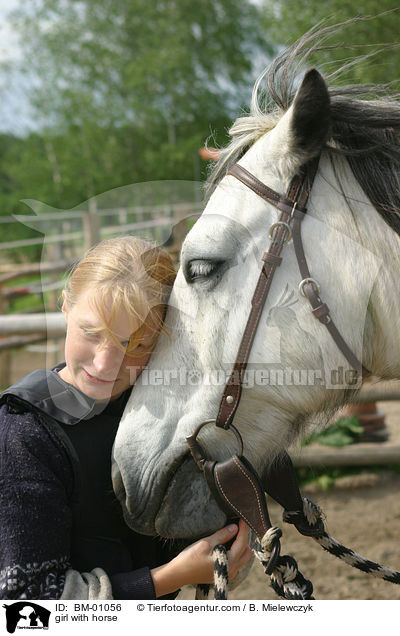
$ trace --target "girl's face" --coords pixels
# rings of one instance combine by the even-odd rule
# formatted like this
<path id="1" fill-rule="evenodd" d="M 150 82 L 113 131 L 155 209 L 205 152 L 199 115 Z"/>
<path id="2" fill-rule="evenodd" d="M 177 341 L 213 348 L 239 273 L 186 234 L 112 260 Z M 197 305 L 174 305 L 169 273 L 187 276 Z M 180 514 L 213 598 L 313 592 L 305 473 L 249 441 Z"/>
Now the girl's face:
<path id="1" fill-rule="evenodd" d="M 102 322 L 90 302 L 90 295 L 81 294 L 76 303 L 68 311 L 65 301 L 62 308 L 67 321 L 67 332 L 65 344 L 65 353 L 66 367 L 59 372 L 60 377 L 90 397 L 97 400 L 107 400 L 116 398 L 132 385 L 147 363 L 152 349 L 159 335 L 149 327 L 144 331 L 143 341 L 134 351 L 127 355 L 113 343 L 105 342 L 101 333 L 91 333 L 92 330 L 102 326 Z M 131 334 L 131 322 L 126 312 L 122 312 L 116 319 L 113 325 L 113 332 L 124 348 L 128 345 Z"/>

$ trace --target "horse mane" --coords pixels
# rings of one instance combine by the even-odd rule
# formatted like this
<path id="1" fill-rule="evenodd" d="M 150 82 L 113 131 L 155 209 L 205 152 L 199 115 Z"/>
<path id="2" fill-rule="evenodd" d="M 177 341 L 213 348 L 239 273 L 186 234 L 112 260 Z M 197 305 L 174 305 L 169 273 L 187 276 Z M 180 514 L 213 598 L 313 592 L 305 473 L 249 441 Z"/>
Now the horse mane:
<path id="1" fill-rule="evenodd" d="M 330 86 L 328 82 L 344 74 L 347 70 L 364 60 L 376 55 L 379 51 L 362 56 L 355 57 L 324 77 L 327 84 L 331 102 L 331 134 L 326 146 L 326 150 L 346 156 L 355 178 L 378 212 L 393 230 L 400 234 L 400 94 L 392 88 L 392 84 L 356 84 L 341 86 Z M 344 26 L 360 21 L 365 18 L 356 18 L 334 25 L 326 26 L 316 25 L 294 44 L 282 52 L 261 75 L 254 85 L 249 113 L 238 118 L 229 131 L 231 142 L 220 151 L 220 158 L 211 172 L 207 184 L 207 195 L 211 194 L 220 180 L 257 139 L 272 129 L 292 104 L 300 72 L 305 70 L 308 59 L 312 53 L 336 48 L 341 49 L 343 45 L 323 45 L 325 40 Z M 263 82 L 267 86 L 260 91 Z"/>

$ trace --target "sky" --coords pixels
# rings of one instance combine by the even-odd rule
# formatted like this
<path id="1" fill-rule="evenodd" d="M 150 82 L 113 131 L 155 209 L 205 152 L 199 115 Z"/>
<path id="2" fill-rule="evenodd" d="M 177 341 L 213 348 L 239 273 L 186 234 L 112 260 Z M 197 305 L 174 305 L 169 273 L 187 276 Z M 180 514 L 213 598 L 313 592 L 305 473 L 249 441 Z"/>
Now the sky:
<path id="1" fill-rule="evenodd" d="M 0 0 L 0 61 L 11 59 L 18 57 L 19 52 L 16 34 L 7 17 L 10 11 L 18 7 L 20 3 L 20 0 Z"/>
<path id="2" fill-rule="evenodd" d="M 27 80 L 20 75 L 14 67 L 21 57 L 20 48 L 18 42 L 18 35 L 7 15 L 27 0 L 0 0 L 0 132 L 7 132 L 22 135 L 34 127 L 32 120 L 29 115 L 28 84 Z M 5 64 L 9 70 L 4 70 Z"/>

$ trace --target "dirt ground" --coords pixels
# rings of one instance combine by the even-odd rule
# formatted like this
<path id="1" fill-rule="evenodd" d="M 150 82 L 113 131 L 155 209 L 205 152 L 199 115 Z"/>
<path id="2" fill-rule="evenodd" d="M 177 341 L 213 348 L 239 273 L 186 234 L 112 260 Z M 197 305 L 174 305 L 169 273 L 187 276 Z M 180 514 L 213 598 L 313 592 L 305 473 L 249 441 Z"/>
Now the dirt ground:
<path id="1" fill-rule="evenodd" d="M 302 490 L 303 494 L 319 504 L 325 513 L 327 531 L 339 541 L 364 556 L 394 569 L 400 569 L 400 552 L 398 548 L 400 533 L 400 475 L 387 471 L 377 475 L 372 473 L 366 475 L 340 479 L 333 489 L 326 493 L 320 490 Z M 358 600 L 365 599 L 400 600 L 400 587 L 360 572 L 327 553 L 313 539 L 300 536 L 294 528 L 281 521 L 281 508 L 270 500 L 269 509 L 272 523 L 281 527 L 283 531 L 281 554 L 288 554 L 296 558 L 300 571 L 314 584 L 314 598 L 323 600 L 336 599 L 340 600 L 347 599 Z M 275 593 L 269 586 L 269 578 L 265 575 L 259 562 L 255 562 L 246 580 L 235 590 L 229 594 L 229 600 L 240 599 L 278 599 Z M 400 402 L 383 402 L 378 404 L 378 408 L 386 413 L 386 424 L 390 433 L 390 439 L 382 444 L 400 444 Z M 44 357 L 34 353 L 26 354 L 21 353 L 13 358 L 11 378 L 12 382 L 28 372 L 45 364 Z M 194 599 L 194 588 L 184 588 L 178 598 Z"/>

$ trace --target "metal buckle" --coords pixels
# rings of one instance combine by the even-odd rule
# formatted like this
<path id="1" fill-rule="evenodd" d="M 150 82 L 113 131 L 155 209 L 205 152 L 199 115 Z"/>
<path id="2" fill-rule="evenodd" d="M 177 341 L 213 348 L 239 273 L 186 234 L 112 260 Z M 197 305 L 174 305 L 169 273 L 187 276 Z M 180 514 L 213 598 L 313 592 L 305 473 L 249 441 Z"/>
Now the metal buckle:
<path id="1" fill-rule="evenodd" d="M 186 437 L 187 442 L 192 456 L 195 462 L 201 471 L 203 471 L 203 464 L 206 460 L 205 454 L 203 449 L 197 439 L 197 437 L 201 429 L 206 425 L 212 423 L 216 423 L 216 419 L 210 419 L 201 423 L 195 430 L 191 435 Z M 227 430 L 231 429 L 235 435 L 238 442 L 240 450 L 239 455 L 243 455 L 243 441 L 241 436 L 239 432 L 236 427 L 231 423 L 228 428 L 223 430 Z"/>
<path id="2" fill-rule="evenodd" d="M 277 227 L 281 226 L 285 228 L 287 232 L 287 234 L 284 240 L 284 244 L 287 244 L 292 238 L 292 230 L 290 226 L 286 223 L 282 221 L 280 221 L 271 225 L 269 231 L 269 235 L 270 239 L 273 239 L 272 235 L 274 231 Z"/>
<path id="3" fill-rule="evenodd" d="M 309 283 L 313 285 L 315 291 L 316 291 L 319 295 L 321 290 L 319 284 L 315 279 L 311 278 L 304 278 L 300 283 L 298 287 L 299 291 L 302 296 L 306 297 L 306 295 L 304 291 L 304 285 Z"/>

